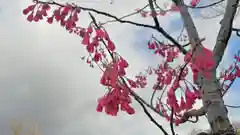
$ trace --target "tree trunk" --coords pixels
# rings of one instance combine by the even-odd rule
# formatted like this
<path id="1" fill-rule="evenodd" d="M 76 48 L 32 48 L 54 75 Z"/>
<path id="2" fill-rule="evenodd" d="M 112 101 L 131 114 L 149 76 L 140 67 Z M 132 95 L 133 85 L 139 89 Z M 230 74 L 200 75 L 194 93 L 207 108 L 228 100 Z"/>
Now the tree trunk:
<path id="1" fill-rule="evenodd" d="M 213 134 L 234 135 L 233 128 L 229 120 L 227 108 L 225 107 L 224 102 L 222 96 L 220 83 L 217 81 L 216 76 L 216 69 L 220 62 L 224 53 L 226 47 L 229 39 L 231 35 L 231 31 L 233 19 L 234 18 L 239 0 L 228 0 L 223 20 L 221 22 L 221 27 L 218 34 L 216 44 L 213 51 L 216 64 L 216 67 L 211 70 L 211 77 L 209 78 L 204 78 L 200 73 L 199 75 L 197 85 L 201 82 L 202 90 L 202 94 L 203 108 L 207 114 L 207 117 Z M 201 49 L 200 39 L 191 16 L 190 15 L 186 6 L 184 6 L 183 0 L 175 0 L 177 5 L 180 7 L 180 13 L 184 22 L 185 27 L 188 34 L 189 40 L 190 41 L 193 48 L 196 47 L 196 53 L 202 53 L 198 51 L 200 47 Z"/>
<path id="2" fill-rule="evenodd" d="M 216 69 L 212 71 L 212 77 L 208 79 L 207 78 L 203 78 L 202 81 L 202 87 L 203 91 L 202 96 L 203 106 L 206 108 L 207 116 L 211 129 L 213 133 L 218 133 L 229 130 L 233 131 L 233 129 L 228 117 L 228 113 L 226 108 L 224 104 L 224 102 L 222 98 L 221 89 L 220 85 L 218 81 L 216 81 L 216 77 L 214 77 L 216 74 Z"/>

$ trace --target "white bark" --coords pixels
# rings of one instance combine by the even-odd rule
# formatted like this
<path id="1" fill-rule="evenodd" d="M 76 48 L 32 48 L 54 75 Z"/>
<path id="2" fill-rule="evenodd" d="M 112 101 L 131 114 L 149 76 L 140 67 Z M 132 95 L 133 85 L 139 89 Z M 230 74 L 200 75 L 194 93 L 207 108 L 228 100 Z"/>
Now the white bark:
<path id="1" fill-rule="evenodd" d="M 215 68 L 211 70 L 211 77 L 209 78 L 200 77 L 201 75 L 200 76 L 199 74 L 199 79 L 197 83 L 199 83 L 201 78 L 201 82 L 203 91 L 202 96 L 203 106 L 202 111 L 203 109 L 207 113 L 207 117 L 213 133 L 219 133 L 223 131 L 227 131 L 228 129 L 232 130 L 232 126 L 230 122 L 228 117 L 228 113 L 223 101 L 221 92 L 221 88 L 219 83 L 216 78 L 216 69 L 219 64 L 221 60 L 228 42 L 229 38 L 231 35 L 231 31 L 232 23 L 237 7 L 239 0 L 228 0 L 223 20 L 221 21 L 221 25 L 214 50 L 214 56 L 216 64 L 217 64 Z M 196 52 L 197 53 L 201 53 L 198 51 L 200 47 L 201 49 L 201 45 L 198 45 L 200 39 L 191 16 L 190 15 L 186 6 L 184 6 L 183 0 L 177 0 L 177 4 L 180 8 L 180 13 L 184 22 L 185 27 L 189 37 L 192 47 L 197 47 Z M 194 113 L 197 114 L 197 112 Z"/>

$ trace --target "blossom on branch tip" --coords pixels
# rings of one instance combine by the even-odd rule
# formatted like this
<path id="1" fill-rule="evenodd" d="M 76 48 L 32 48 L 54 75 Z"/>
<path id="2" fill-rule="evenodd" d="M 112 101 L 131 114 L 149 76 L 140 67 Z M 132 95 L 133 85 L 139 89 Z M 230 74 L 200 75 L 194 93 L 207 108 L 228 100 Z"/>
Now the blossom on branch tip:
<path id="1" fill-rule="evenodd" d="M 191 6 L 196 7 L 197 5 L 200 1 L 201 0 L 191 0 Z"/>

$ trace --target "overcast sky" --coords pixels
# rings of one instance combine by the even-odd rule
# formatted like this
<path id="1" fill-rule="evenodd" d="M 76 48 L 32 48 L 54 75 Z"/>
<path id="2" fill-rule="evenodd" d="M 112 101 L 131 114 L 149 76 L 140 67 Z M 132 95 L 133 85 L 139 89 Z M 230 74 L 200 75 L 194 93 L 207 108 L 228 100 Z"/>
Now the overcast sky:
<path id="1" fill-rule="evenodd" d="M 90 68 L 86 63 L 80 60 L 80 57 L 87 54 L 81 43 L 79 37 L 69 34 L 61 27 L 57 24 L 49 25 L 45 22 L 37 23 L 30 23 L 26 21 L 26 17 L 22 15 L 22 9 L 28 6 L 32 0 L 0 0 L 0 38 L 0 64 L 1 68 L 0 73 L 0 135 L 6 135 L 11 134 L 9 124 L 11 120 L 20 121 L 23 125 L 25 130 L 29 130 L 35 124 L 39 125 L 40 134 L 45 135 L 97 135 L 101 134 L 108 135 L 132 135 L 161 134 L 159 129 L 154 126 L 144 114 L 138 104 L 133 103 L 137 111 L 136 115 L 130 116 L 124 113 L 120 113 L 118 117 L 114 117 L 108 116 L 103 113 L 97 113 L 95 110 L 97 104 L 96 100 L 105 93 L 104 88 L 100 86 L 99 79 L 101 74 L 99 70 Z M 115 23 L 107 26 L 106 27 L 115 43 L 120 54 L 128 60 L 131 66 L 128 70 L 128 75 L 132 76 L 151 65 L 155 65 L 160 60 L 147 51 L 147 41 L 153 32 L 152 30 Z M 109 0 L 90 0 L 76 0 L 77 4 L 82 4 L 83 6 L 94 7 L 101 10 L 110 12 L 115 15 L 120 16 L 130 12 L 137 8 L 142 7 L 146 4 L 146 0 L 131 1 L 127 0 L 114 0 L 114 4 L 109 5 Z M 196 17 L 195 21 L 201 37 L 206 37 L 205 46 L 209 48 L 213 48 L 221 17 L 216 19 L 206 20 Z M 160 24 L 168 31 L 176 35 L 176 30 L 180 30 L 178 25 L 182 25 L 178 13 L 174 13 L 160 19 Z M 180 135 L 185 135 L 193 128 L 199 128 L 206 129 L 208 126 L 206 119 L 202 118 L 198 124 L 185 124 L 176 128 L 176 132 Z M 225 98 L 227 103 L 232 104 L 237 104 L 240 100 L 236 94 L 239 94 L 237 82 L 229 93 Z M 225 64 L 231 62 L 233 52 L 237 51 L 235 47 L 239 41 L 238 37 L 233 37 L 230 43 L 231 49 L 227 50 L 225 58 Z M 145 19 L 138 16 L 130 19 L 138 22 L 152 24 L 151 18 Z M 89 22 L 88 16 L 84 14 L 80 16 L 81 26 L 87 26 Z M 169 124 L 160 116 L 155 118 L 169 131 Z M 230 109 L 230 118 L 236 120 L 239 111 Z M 145 95 L 146 91 L 151 92 L 151 89 L 138 90 L 143 97 L 150 98 Z M 107 19 L 97 15 L 98 21 L 103 21 Z M 197 16 L 201 11 L 194 11 Z"/>

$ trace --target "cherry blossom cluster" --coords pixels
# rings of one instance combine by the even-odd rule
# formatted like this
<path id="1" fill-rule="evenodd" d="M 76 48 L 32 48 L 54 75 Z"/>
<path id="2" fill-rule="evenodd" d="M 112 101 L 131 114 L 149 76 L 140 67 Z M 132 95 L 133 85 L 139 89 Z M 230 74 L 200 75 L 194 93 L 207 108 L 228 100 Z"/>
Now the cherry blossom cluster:
<path id="1" fill-rule="evenodd" d="M 98 101 L 97 111 L 101 111 L 104 109 L 107 114 L 111 115 L 116 116 L 119 110 L 125 111 L 129 114 L 133 114 L 135 113 L 134 109 L 130 106 L 131 102 L 131 99 L 129 90 L 132 88 L 142 88 L 146 86 L 147 82 L 146 78 L 144 76 L 138 75 L 134 81 L 126 77 L 125 78 L 126 73 L 125 70 L 129 65 L 127 61 L 115 51 L 115 46 L 108 34 L 103 27 L 98 27 L 91 23 L 88 28 L 77 27 L 76 23 L 78 20 L 78 15 L 81 11 L 80 8 L 77 8 L 72 5 L 68 4 L 61 6 L 53 11 L 53 13 L 50 17 L 48 14 L 51 8 L 50 4 L 36 1 L 33 5 L 28 6 L 27 8 L 23 10 L 23 14 L 27 16 L 27 20 L 30 22 L 34 21 L 37 22 L 45 17 L 48 23 L 52 24 L 54 20 L 71 33 L 79 35 L 82 39 L 81 44 L 84 45 L 89 54 L 86 62 L 92 66 L 93 62 L 97 64 L 102 70 L 103 74 L 100 80 L 100 84 L 106 87 L 107 93 L 102 97 Z M 124 77 L 125 81 L 126 79 L 127 84 L 120 80 Z M 110 60 L 108 56 L 112 58 Z M 81 58 L 85 60 L 85 57 Z"/>
<path id="2" fill-rule="evenodd" d="M 198 90 L 196 86 L 188 81 L 186 78 L 188 74 L 189 70 L 188 65 L 189 64 L 193 65 L 193 67 L 199 67 L 195 63 L 199 64 L 199 62 L 204 63 L 206 63 L 198 59 L 197 59 L 196 63 L 193 59 L 188 59 L 188 57 L 192 58 L 191 56 L 193 52 L 189 51 L 185 57 L 185 63 L 182 65 L 177 66 L 176 68 L 171 68 L 170 63 L 174 62 L 174 60 L 178 58 L 180 52 L 178 48 L 173 45 L 160 43 L 153 39 L 151 39 L 148 43 L 148 48 L 153 51 L 154 54 L 159 56 L 165 59 L 165 61 L 156 68 L 149 68 L 148 72 L 150 76 L 154 70 L 154 75 L 158 76 L 157 77 L 155 85 L 153 86 L 153 90 L 157 90 L 162 92 L 164 88 L 168 88 L 167 91 L 167 95 L 166 104 L 164 104 L 162 100 L 157 101 L 156 108 L 169 122 L 170 118 L 170 114 L 174 112 L 174 121 L 176 125 L 180 124 L 181 123 L 181 119 L 183 112 L 193 108 L 193 106 L 196 100 L 201 98 L 200 90 Z M 177 90 L 181 90 L 183 94 L 182 94 L 180 102 L 179 100 L 178 102 L 177 97 L 175 93 Z"/>
<path id="3" fill-rule="evenodd" d="M 166 58 L 164 63 L 160 64 L 156 69 L 152 68 L 148 71 L 150 76 L 152 73 L 152 69 L 157 77 L 156 83 L 153 88 L 154 90 L 158 90 L 162 91 L 165 87 L 169 87 L 167 91 L 167 97 L 166 101 L 167 105 L 163 105 L 163 102 L 159 101 L 156 105 L 157 110 L 169 121 L 170 119 L 170 113 L 165 110 L 171 110 L 176 115 L 174 120 L 176 125 L 181 123 L 181 119 L 183 112 L 187 111 L 193 108 L 193 106 L 197 99 L 201 99 L 201 91 L 198 86 L 200 85 L 196 83 L 198 78 L 199 72 L 203 77 L 207 78 L 211 77 L 211 73 L 212 69 L 216 67 L 213 52 L 203 46 L 197 51 L 193 48 L 188 51 L 184 58 L 185 63 L 173 69 L 169 64 L 174 61 L 174 59 L 178 58 L 179 54 L 178 48 L 172 45 L 160 43 L 154 40 L 150 40 L 148 44 L 148 49 L 153 50 L 153 53 L 162 57 Z M 240 61 L 240 56 L 236 55 L 234 58 L 235 62 L 226 70 L 222 72 L 219 78 L 222 82 L 223 93 L 226 92 L 231 85 L 235 78 L 240 77 L 240 67 L 239 63 Z M 192 76 L 194 83 L 190 83 L 186 78 L 189 72 L 189 69 L 191 69 L 193 76 Z M 185 93 L 181 95 L 180 101 L 178 101 L 175 92 L 179 89 Z M 209 59 L 204 59 L 207 57 Z"/>
<path id="4" fill-rule="evenodd" d="M 209 77 L 210 70 L 215 66 L 213 58 L 213 52 L 204 47 L 198 53 L 193 49 L 189 50 L 184 59 L 185 63 L 174 68 L 172 68 L 169 64 L 179 57 L 180 50 L 173 45 L 169 44 L 160 43 L 153 39 L 149 40 L 147 47 L 155 54 L 165 59 L 164 62 L 159 64 L 156 68 L 150 67 L 146 70 L 146 74 L 139 74 L 133 79 L 127 78 L 125 69 L 129 67 L 129 63 L 121 56 L 116 51 L 116 46 L 105 29 L 100 25 L 96 24 L 96 22 L 91 22 L 87 28 L 83 28 L 76 25 L 79 20 L 79 14 L 82 12 L 80 7 L 72 4 L 68 4 L 60 5 L 61 4 L 34 1 L 34 3 L 23 10 L 23 14 L 26 15 L 29 22 L 35 21 L 46 20 L 49 24 L 53 24 L 54 21 L 62 26 L 70 33 L 78 35 L 81 39 L 81 43 L 86 49 L 89 54 L 86 61 L 92 68 L 94 63 L 103 71 L 102 75 L 100 79 L 100 84 L 104 86 L 107 91 L 105 95 L 98 99 L 97 111 L 100 112 L 104 111 L 109 115 L 116 116 L 120 110 L 126 112 L 131 115 L 135 113 L 135 109 L 131 106 L 132 100 L 131 91 L 138 88 L 145 88 L 147 85 L 147 75 L 156 75 L 156 82 L 153 87 L 153 91 L 163 92 L 167 90 L 167 98 L 165 103 L 160 97 L 156 102 L 155 107 L 158 113 L 170 121 L 170 113 L 174 114 L 173 122 L 177 125 L 181 123 L 182 114 L 192 108 L 197 99 L 201 99 L 201 94 L 199 88 L 186 79 L 190 68 L 193 74 L 193 80 L 197 82 L 197 75 L 200 71 L 205 77 Z M 240 76 L 240 68 L 236 63 L 219 76 L 225 84 L 227 80 L 231 81 Z M 182 93 L 179 102 L 175 93 L 175 92 L 179 89 Z M 192 0 L 191 5 L 195 7 L 200 0 Z M 173 5 L 170 11 L 178 11 L 177 7 Z M 234 57 L 238 63 L 240 60 L 239 56 Z M 51 4 L 57 6 L 53 10 Z M 208 56 L 208 60 L 203 58 Z"/>
<path id="5" fill-rule="evenodd" d="M 228 69 L 224 70 L 226 71 L 221 72 L 220 77 L 220 81 L 222 81 L 223 94 L 224 92 L 225 94 L 230 87 L 233 82 L 236 78 L 240 77 L 240 59 L 239 52 L 237 56 L 236 54 L 234 57 L 235 62 L 228 67 Z"/>

